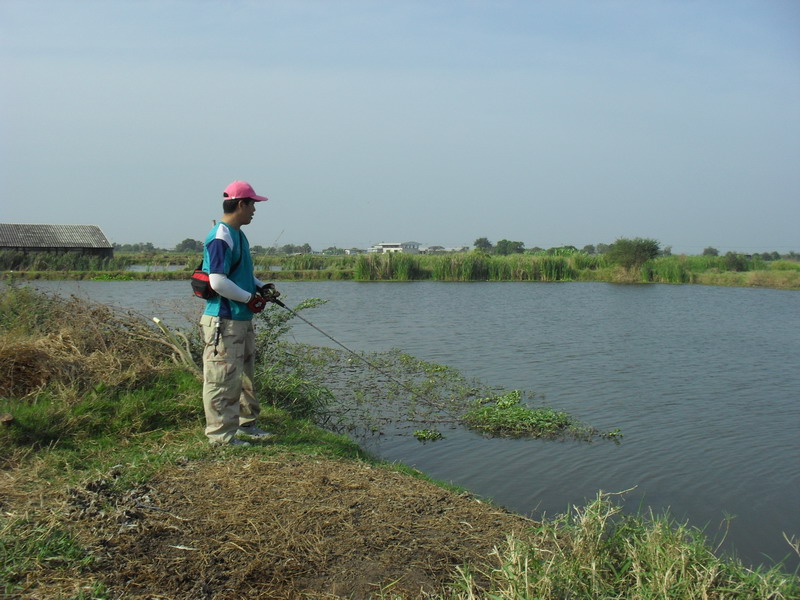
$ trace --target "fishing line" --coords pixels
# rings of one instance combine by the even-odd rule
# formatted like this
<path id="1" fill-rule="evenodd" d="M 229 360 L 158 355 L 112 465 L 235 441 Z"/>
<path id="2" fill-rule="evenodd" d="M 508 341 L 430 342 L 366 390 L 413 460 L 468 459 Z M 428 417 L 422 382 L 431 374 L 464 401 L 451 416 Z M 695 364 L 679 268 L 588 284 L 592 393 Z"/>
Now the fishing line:
<path id="1" fill-rule="evenodd" d="M 352 350 L 321 329 L 276 298 L 269 298 L 270 301 L 280 306 L 288 311 L 294 316 L 298 318 L 335 343 L 349 353 L 356 357 L 381 374 L 413 395 L 431 402 L 431 400 L 400 381 L 361 355 Z"/>

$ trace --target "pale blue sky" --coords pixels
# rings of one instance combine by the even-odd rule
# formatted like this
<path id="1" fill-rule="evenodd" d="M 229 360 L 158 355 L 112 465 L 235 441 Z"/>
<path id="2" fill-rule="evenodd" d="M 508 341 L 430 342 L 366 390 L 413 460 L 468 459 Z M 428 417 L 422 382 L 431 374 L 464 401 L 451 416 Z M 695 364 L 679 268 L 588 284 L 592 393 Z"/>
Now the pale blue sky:
<path id="1" fill-rule="evenodd" d="M 314 248 L 365 246 L 384 241 L 409 241 L 447 246 L 471 245 L 477 237 L 523 241 L 527 247 L 609 243 L 620 237 L 649 237 L 678 252 L 699 253 L 708 245 L 723 251 L 800 251 L 800 2 L 792 0 L 646 1 L 226 1 L 73 1 L 1 0 L 0 7 L 0 176 L 4 194 L 1 222 L 98 224 L 114 243 L 149 242 L 168 248 L 186 238 L 203 239 L 213 218 L 219 218 L 222 189 L 233 179 L 245 179 L 268 198 L 246 230 L 252 244 L 310 243 Z"/>

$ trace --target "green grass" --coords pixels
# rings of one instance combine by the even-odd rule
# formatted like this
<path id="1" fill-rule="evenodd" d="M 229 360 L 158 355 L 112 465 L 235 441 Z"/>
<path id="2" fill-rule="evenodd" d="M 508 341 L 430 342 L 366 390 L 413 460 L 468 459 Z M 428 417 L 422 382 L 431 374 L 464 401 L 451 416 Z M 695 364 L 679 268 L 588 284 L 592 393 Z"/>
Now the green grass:
<path id="1" fill-rule="evenodd" d="M 95 561 L 95 557 L 90 553 L 66 530 L 56 525 L 48 525 L 26 518 L 19 518 L 0 515 L 0 591 L 7 597 L 21 589 L 29 574 L 37 569 L 45 567 L 50 571 L 77 572 L 87 571 Z"/>
<path id="2" fill-rule="evenodd" d="M 474 402 L 474 407 L 464 415 L 465 425 L 482 432 L 500 436 L 554 437 L 569 436 L 579 439 L 590 439 L 597 436 L 616 440 L 622 437 L 619 430 L 603 433 L 579 423 L 568 414 L 548 407 L 530 407 L 524 402 L 522 393 L 518 390 L 513 390 L 504 394 L 479 399 Z"/>
<path id="3" fill-rule="evenodd" d="M 723 256 L 660 256 L 628 268 L 612 262 L 606 254 L 592 255 L 571 248 L 567 251 L 496 255 L 478 251 L 431 255 L 398 253 L 394 254 L 263 256 L 254 256 L 254 265 L 259 278 L 273 281 L 336 280 L 381 281 L 417 281 L 424 280 L 465 282 L 472 281 L 602 281 L 620 283 L 648 283 L 697 284 L 788 289 L 800 289 L 800 263 L 789 260 L 764 261 L 761 257 L 730 253 Z M 194 254 L 168 253 L 120 253 L 113 259 L 100 259 L 75 255 L 21 255 L 0 252 L 0 277 L 31 280 L 42 279 L 133 280 L 187 280 L 198 259 Z M 125 269 L 132 264 L 146 264 L 155 266 L 184 265 L 184 270 L 132 272 Z"/>
<path id="4" fill-rule="evenodd" d="M 518 435 L 527 434 L 535 437 L 553 435 L 564 431 L 570 427 L 572 420 L 567 413 L 556 411 L 549 408 L 530 408 L 521 403 L 521 395 L 518 390 L 514 390 L 504 395 L 480 399 L 476 402 L 476 406 L 466 414 L 465 419 L 469 426 L 482 431 L 503 435 Z"/>
<path id="5" fill-rule="evenodd" d="M 493 567 L 480 569 L 491 582 L 490 592 L 476 589 L 474 573 L 461 569 L 461 579 L 447 598 L 462 599 L 481 597 L 503 599 L 584 599 L 605 598 L 637 600 L 641 599 L 778 600 L 797 598 L 800 590 L 797 577 L 787 575 L 778 568 L 751 570 L 734 560 L 724 560 L 717 557 L 702 531 L 675 521 L 668 515 L 641 514 L 627 515 L 622 512 L 622 503 L 615 499 L 616 494 L 598 493 L 594 500 L 555 518 L 542 521 L 535 529 L 533 542 L 509 537 L 504 547 L 495 549 Z"/>
<path id="6" fill-rule="evenodd" d="M 22 401 L 7 398 L 0 400 L 0 412 L 10 413 L 15 418 L 11 426 L 0 429 L 0 443 L 37 448 L 53 447 L 76 448 L 90 440 L 99 443 L 109 440 L 125 439 L 152 431 L 176 430 L 189 424 L 198 424 L 197 398 L 198 384 L 196 377 L 187 371 L 171 369 L 139 383 L 134 389 L 108 387 L 98 384 L 95 389 L 85 392 L 73 388 L 58 386 L 43 391 L 30 400 Z"/>

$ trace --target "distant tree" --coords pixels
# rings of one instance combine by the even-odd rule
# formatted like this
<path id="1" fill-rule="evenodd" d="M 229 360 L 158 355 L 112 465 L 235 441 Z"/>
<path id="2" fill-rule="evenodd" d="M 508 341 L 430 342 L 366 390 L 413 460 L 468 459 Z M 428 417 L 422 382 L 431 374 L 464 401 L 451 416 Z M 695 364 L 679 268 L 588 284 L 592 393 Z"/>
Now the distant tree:
<path id="1" fill-rule="evenodd" d="M 307 243 L 300 245 L 286 244 L 280 248 L 280 253 L 287 254 L 308 254 L 312 252 L 311 246 Z"/>
<path id="2" fill-rule="evenodd" d="M 525 250 L 523 242 L 517 241 L 511 241 L 504 239 L 497 242 L 495 246 L 495 252 L 499 255 L 506 255 L 518 253 L 523 253 Z"/>
<path id="3" fill-rule="evenodd" d="M 706 247 L 703 251 L 702 255 L 705 256 L 717 256 L 719 255 L 719 251 L 715 248 L 711 247 Z"/>
<path id="4" fill-rule="evenodd" d="M 154 252 L 157 250 L 152 243 L 148 242 L 147 243 L 143 243 L 125 244 L 121 245 L 117 244 L 113 244 L 114 249 L 120 252 L 142 253 L 143 252 Z"/>
<path id="5" fill-rule="evenodd" d="M 481 237 L 474 241 L 473 245 L 476 249 L 481 250 L 488 252 L 491 252 L 493 248 L 493 244 L 485 237 Z"/>
<path id="6" fill-rule="evenodd" d="M 724 259 L 725 259 L 726 268 L 730 271 L 743 272 L 748 270 L 748 259 L 743 255 L 729 251 L 725 255 Z"/>
<path id="7" fill-rule="evenodd" d="M 267 254 L 267 249 L 260 245 L 254 245 L 256 246 L 251 246 L 251 253 L 257 255 L 263 255 Z"/>
<path id="8" fill-rule="evenodd" d="M 672 247 L 670 246 L 665 246 L 661 252 L 662 257 L 663 256 L 672 256 Z"/>
<path id="9" fill-rule="evenodd" d="M 323 255 L 332 255 L 332 256 L 345 254 L 345 249 L 341 249 L 335 246 L 331 246 L 321 251 Z"/>
<path id="10" fill-rule="evenodd" d="M 547 254 L 553 256 L 570 256 L 578 252 L 577 247 L 566 245 L 568 246 L 552 247 L 547 250 Z"/>
<path id="11" fill-rule="evenodd" d="M 606 255 L 608 259 L 626 269 L 638 268 L 648 260 L 656 257 L 659 253 L 659 244 L 656 240 L 640 238 L 631 239 L 621 238 L 612 243 Z"/>
<path id="12" fill-rule="evenodd" d="M 535 246 L 531 248 L 528 248 L 526 252 L 529 254 L 534 254 L 541 253 L 545 251 L 542 247 Z"/>
<path id="13" fill-rule="evenodd" d="M 582 250 L 584 253 L 592 255 L 596 254 L 596 249 L 594 245 L 590 244 L 589 244 L 585 246 L 584 246 Z"/>
<path id="14" fill-rule="evenodd" d="M 175 252 L 203 252 L 203 242 L 189 238 L 187 238 L 175 246 Z"/>
<path id="15" fill-rule="evenodd" d="M 611 247 L 609 244 L 602 243 L 598 243 L 596 246 L 596 253 L 599 254 L 604 254 L 608 252 Z"/>

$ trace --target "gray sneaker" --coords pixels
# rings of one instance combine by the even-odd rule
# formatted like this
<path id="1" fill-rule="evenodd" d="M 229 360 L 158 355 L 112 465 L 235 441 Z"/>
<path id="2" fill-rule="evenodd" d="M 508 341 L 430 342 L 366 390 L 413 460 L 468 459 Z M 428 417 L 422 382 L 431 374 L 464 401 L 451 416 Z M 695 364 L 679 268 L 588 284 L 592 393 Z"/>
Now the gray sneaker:
<path id="1" fill-rule="evenodd" d="M 246 426 L 240 426 L 237 431 L 237 435 L 255 438 L 267 439 L 274 435 L 261 429 L 254 425 L 248 425 Z"/>
<path id="2" fill-rule="evenodd" d="M 226 444 L 230 446 L 246 447 L 250 446 L 250 443 L 246 441 L 234 438 L 233 438 Z"/>

